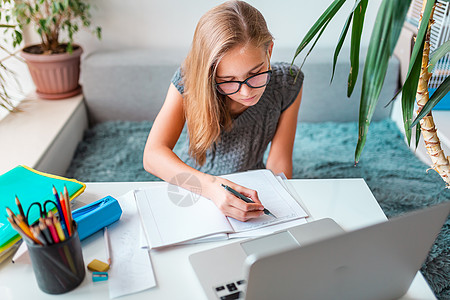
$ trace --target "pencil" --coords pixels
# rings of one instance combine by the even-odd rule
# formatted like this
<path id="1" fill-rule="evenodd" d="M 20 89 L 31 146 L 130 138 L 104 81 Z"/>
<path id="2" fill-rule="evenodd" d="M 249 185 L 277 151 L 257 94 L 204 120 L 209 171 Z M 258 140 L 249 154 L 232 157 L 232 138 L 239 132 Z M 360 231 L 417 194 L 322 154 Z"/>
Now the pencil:
<path id="1" fill-rule="evenodd" d="M 66 228 L 66 235 L 69 236 L 70 236 L 70 231 L 69 226 L 70 228 L 67 216 L 67 210 L 64 197 L 62 193 L 60 193 L 60 200 L 63 213 L 63 217 L 65 222 L 64 221 Z"/>
<path id="2" fill-rule="evenodd" d="M 57 191 L 54 185 L 53 186 L 53 193 L 55 197 L 56 201 L 56 202 L 58 213 L 60 217 L 60 221 L 64 226 L 65 224 L 64 217 L 63 213 L 59 196 Z"/>
<path id="3" fill-rule="evenodd" d="M 65 236 L 64 232 L 62 228 L 61 222 L 58 220 L 56 216 L 53 216 L 53 224 L 55 228 L 58 235 L 59 239 L 61 242 L 65 240 Z"/>
<path id="4" fill-rule="evenodd" d="M 7 217 L 8 220 L 11 224 L 14 229 L 21 235 L 24 240 L 27 240 L 28 243 L 34 243 L 34 241 L 29 236 L 25 234 L 21 228 L 17 225 L 13 218 L 9 217 Z"/>
<path id="5" fill-rule="evenodd" d="M 19 210 L 20 216 L 21 214 L 24 218 L 25 223 L 28 227 L 29 225 L 27 219 L 26 220 L 25 215 L 21 204 L 16 194 L 15 199 L 15 201 L 17 206 Z"/>
<path id="6" fill-rule="evenodd" d="M 7 207 L 6 208 L 6 209 L 8 216 L 11 220 L 10 222 L 13 226 L 15 225 L 19 228 L 20 228 L 24 235 L 28 237 L 36 243 L 39 244 L 41 243 L 36 239 L 35 239 L 30 230 L 23 220 L 24 220 L 24 217 L 20 215 L 16 216 L 12 211 L 12 210 Z M 19 233 L 21 232 L 19 231 L 18 231 Z"/>
<path id="7" fill-rule="evenodd" d="M 47 245 L 48 243 L 45 238 L 41 231 L 40 232 L 39 226 L 31 226 L 30 229 L 34 237 L 39 240 L 42 244 L 43 245 Z"/>
<path id="8" fill-rule="evenodd" d="M 39 221 L 39 228 L 41 232 L 42 232 L 46 239 L 48 243 L 49 244 L 53 244 L 54 242 L 50 232 L 48 228 L 45 223 L 45 220 L 42 218 L 40 218 Z"/>
<path id="9" fill-rule="evenodd" d="M 59 243 L 59 238 L 55 228 L 50 218 L 46 218 L 48 219 L 45 219 L 45 223 L 49 230 L 51 235 L 54 242 L 55 243 Z"/>
<path id="10" fill-rule="evenodd" d="M 17 225 L 22 229 L 24 233 L 28 236 L 36 243 L 42 245 L 42 244 L 39 240 L 35 238 L 31 231 L 29 226 L 27 226 L 24 220 L 23 216 L 19 215 L 20 216 L 16 216 L 15 220 Z"/>
<path id="11" fill-rule="evenodd" d="M 106 248 L 107 260 L 108 264 L 111 266 L 112 262 L 110 252 L 110 242 L 108 233 L 107 228 L 106 226 L 104 229 L 104 239 Z"/>
<path id="12" fill-rule="evenodd" d="M 73 225 L 73 221 L 71 209 L 70 200 L 69 194 L 66 186 L 64 186 L 64 194 L 66 207 L 68 220 L 69 224 L 68 229 L 69 227 L 70 231 L 69 235 L 71 236 L 74 230 Z"/>

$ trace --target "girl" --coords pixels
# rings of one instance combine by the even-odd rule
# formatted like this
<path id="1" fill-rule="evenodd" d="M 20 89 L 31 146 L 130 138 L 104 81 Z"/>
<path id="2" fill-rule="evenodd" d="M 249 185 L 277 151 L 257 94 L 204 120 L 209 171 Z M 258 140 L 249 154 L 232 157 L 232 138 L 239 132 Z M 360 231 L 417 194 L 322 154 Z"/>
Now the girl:
<path id="1" fill-rule="evenodd" d="M 289 70 L 290 64 L 269 64 L 273 46 L 273 38 L 268 29 L 264 18 L 258 10 L 243 1 L 228 1 L 212 9 L 202 16 L 196 28 L 191 48 L 182 66 L 173 77 L 163 106 L 154 122 L 145 147 L 143 161 L 145 170 L 167 181 L 181 174 L 196 177 L 202 186 L 198 193 L 213 201 L 225 215 L 244 221 L 261 216 L 264 208 L 258 198 L 257 192 L 217 176 L 218 175 L 262 168 L 270 169 L 276 174 L 282 172 L 289 178 L 292 174 L 292 152 L 302 91 L 303 73 L 295 81 Z M 188 148 L 178 157 L 173 151 L 186 122 L 188 133 Z M 255 203 L 246 203 L 225 190 L 220 184 L 227 185 L 244 195 L 251 198 Z M 263 161 L 263 155 L 270 142 L 270 150 L 265 167 Z M 178 182 L 175 183 L 188 189 L 187 182 Z M 298 69 L 294 67 L 293 72 L 297 73 Z"/>

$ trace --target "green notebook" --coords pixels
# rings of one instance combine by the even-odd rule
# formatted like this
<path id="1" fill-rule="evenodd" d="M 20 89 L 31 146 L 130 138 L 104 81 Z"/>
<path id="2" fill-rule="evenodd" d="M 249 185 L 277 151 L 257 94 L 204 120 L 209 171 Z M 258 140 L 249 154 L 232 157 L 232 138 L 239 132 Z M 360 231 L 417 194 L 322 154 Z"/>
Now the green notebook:
<path id="1" fill-rule="evenodd" d="M 0 253 L 6 250 L 16 243 L 20 239 L 20 235 L 13 229 L 7 218 L 6 207 L 8 207 L 17 215 L 19 211 L 15 202 L 15 195 L 20 199 L 25 215 L 31 203 L 36 202 L 44 203 L 47 200 L 55 200 L 52 189 L 54 185 L 58 192 L 62 192 L 65 185 L 68 191 L 70 200 L 72 200 L 83 192 L 85 188 L 85 184 L 76 180 L 62 177 L 37 171 L 28 167 L 20 165 L 7 172 L 0 176 Z M 31 223 L 35 222 L 39 217 L 39 212 L 36 206 L 30 210 L 29 221 Z"/>

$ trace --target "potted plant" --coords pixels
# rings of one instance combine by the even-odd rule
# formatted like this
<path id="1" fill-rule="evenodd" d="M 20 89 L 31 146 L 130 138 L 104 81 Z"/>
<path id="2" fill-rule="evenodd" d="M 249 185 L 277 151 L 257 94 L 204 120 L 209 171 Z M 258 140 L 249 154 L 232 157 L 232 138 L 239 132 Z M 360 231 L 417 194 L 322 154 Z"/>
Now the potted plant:
<path id="1" fill-rule="evenodd" d="M 433 23 L 433 13 L 438 2 L 449 2 L 449 0 L 423 0 L 420 22 L 417 35 L 412 52 L 407 76 L 401 90 L 402 111 L 406 137 L 409 145 L 412 131 L 422 132 L 427 151 L 431 158 L 433 164 L 431 168 L 438 172 L 448 188 L 450 188 L 450 157 L 445 156 L 440 144 L 431 112 L 432 108 L 450 91 L 450 77 L 446 78 L 439 86 L 433 95 L 429 97 L 427 87 L 433 65 L 441 58 L 450 51 L 450 45 L 448 41 L 440 46 L 433 54 L 430 61 L 430 28 Z M 365 62 L 360 103 L 359 126 L 359 135 L 355 153 L 355 164 L 359 161 L 365 142 L 370 123 L 381 89 L 383 85 L 388 63 L 400 34 L 411 0 L 394 1 L 390 0 L 383 0 L 378 11 Z M 348 97 L 352 93 L 358 74 L 359 54 L 362 30 L 364 24 L 367 5 L 369 0 L 356 0 L 354 5 L 344 25 L 335 50 L 333 62 L 333 75 L 336 61 L 351 24 L 351 41 L 350 58 L 351 68 L 348 80 Z M 310 53 L 323 32 L 331 20 L 347 0 L 334 0 L 309 30 L 298 47 L 293 60 L 313 41 L 312 45 L 306 56 Z M 413 113 L 415 100 L 418 106 L 417 116 L 414 120 Z M 419 134 L 416 134 L 416 146 L 418 142 Z"/>
<path id="2" fill-rule="evenodd" d="M 37 94 L 44 99 L 60 99 L 70 97 L 81 93 L 81 88 L 78 83 L 80 70 L 80 57 L 83 51 L 81 46 L 73 43 L 74 34 L 82 27 L 91 28 L 91 22 L 90 5 L 84 1 L 76 0 L 18 0 L 10 9 L 19 30 L 14 29 L 11 35 L 14 47 L 21 44 L 23 38 L 20 33 L 24 26 L 30 24 L 35 28 L 41 39 L 41 44 L 28 46 L 21 50 L 21 55 L 25 60 L 29 68 L 31 76 L 36 87 Z M 101 27 L 96 27 L 93 32 L 101 39 Z M 0 0 L 4 3 L 11 3 L 11 0 Z M 62 34 L 66 35 L 66 41 L 62 39 Z"/>

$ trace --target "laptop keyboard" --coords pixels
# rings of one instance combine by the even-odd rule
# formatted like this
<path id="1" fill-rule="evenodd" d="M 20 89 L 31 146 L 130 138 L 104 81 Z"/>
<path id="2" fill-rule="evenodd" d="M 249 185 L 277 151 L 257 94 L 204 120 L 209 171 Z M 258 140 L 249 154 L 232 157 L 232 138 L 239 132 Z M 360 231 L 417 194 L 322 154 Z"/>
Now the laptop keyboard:
<path id="1" fill-rule="evenodd" d="M 237 280 L 239 281 L 230 282 L 223 285 L 218 286 L 214 288 L 216 294 L 220 300 L 226 300 L 243 299 L 246 282 L 245 280 Z"/>

